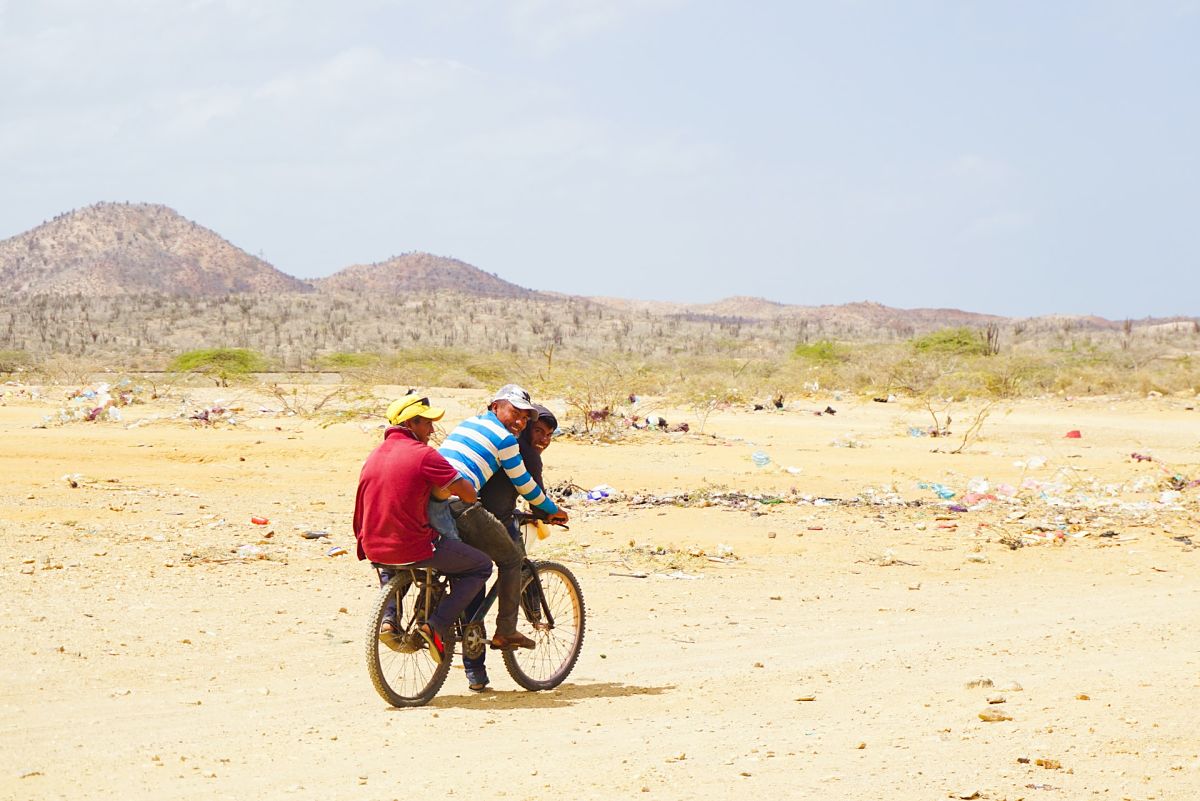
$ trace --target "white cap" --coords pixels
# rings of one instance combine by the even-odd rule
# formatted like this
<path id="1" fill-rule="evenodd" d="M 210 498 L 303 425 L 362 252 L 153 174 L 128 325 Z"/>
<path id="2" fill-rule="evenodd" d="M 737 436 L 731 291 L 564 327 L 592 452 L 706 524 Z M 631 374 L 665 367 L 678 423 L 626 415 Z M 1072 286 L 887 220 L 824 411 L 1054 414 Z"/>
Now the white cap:
<path id="1" fill-rule="evenodd" d="M 527 411 L 534 409 L 528 392 L 516 384 L 506 384 L 498 390 L 492 402 L 501 401 L 501 400 L 510 402 L 516 408 Z"/>

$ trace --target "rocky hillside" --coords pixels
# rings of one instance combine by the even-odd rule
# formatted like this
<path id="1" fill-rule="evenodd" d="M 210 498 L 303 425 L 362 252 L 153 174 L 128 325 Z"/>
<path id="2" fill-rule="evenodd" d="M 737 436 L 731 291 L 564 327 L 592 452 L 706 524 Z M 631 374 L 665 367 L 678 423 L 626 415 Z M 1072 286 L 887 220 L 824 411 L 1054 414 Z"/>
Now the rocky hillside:
<path id="1" fill-rule="evenodd" d="M 213 296 L 234 293 L 312 292 L 312 287 L 238 248 L 211 231 L 160 205 L 102 203 L 64 214 L 29 231 L 0 242 L 0 294 L 15 296 L 82 294 L 90 297 L 152 293 L 183 296 Z"/>
<path id="2" fill-rule="evenodd" d="M 527 298 L 538 294 L 533 291 L 516 285 L 461 261 L 420 252 L 410 252 L 378 263 L 350 266 L 327 278 L 314 280 L 313 285 L 321 292 L 352 292 L 386 296 L 441 291 L 455 291 L 475 296 L 498 298 Z"/>

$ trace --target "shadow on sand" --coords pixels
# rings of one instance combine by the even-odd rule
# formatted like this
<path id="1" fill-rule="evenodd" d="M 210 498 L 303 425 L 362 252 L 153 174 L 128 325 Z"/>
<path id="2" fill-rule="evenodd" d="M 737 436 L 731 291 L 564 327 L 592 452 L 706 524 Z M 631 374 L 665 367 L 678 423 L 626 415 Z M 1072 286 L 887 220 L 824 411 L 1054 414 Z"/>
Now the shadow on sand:
<path id="1" fill-rule="evenodd" d="M 428 705 L 433 708 L 486 709 L 549 709 L 571 706 L 578 702 L 594 699 L 615 698 L 662 694 L 674 690 L 674 685 L 651 687 L 630 685 L 614 682 L 605 682 L 581 684 L 567 682 L 552 690 L 532 692 L 521 689 L 476 693 L 448 694 L 445 690 Z"/>

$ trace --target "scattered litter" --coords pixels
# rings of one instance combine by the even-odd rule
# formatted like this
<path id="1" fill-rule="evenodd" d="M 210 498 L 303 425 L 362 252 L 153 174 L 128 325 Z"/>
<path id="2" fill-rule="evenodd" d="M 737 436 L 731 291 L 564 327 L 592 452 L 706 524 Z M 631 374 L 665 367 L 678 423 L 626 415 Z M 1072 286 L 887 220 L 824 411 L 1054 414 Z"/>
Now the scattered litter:
<path id="1" fill-rule="evenodd" d="M 257 516 L 253 516 L 249 519 L 251 523 L 257 525 L 268 525 L 270 521 L 268 518 Z"/>
<path id="2" fill-rule="evenodd" d="M 128 379 L 122 379 L 114 385 L 104 382 L 91 386 L 79 388 L 67 393 L 65 403 L 54 414 L 44 416 L 42 426 L 57 425 L 79 422 L 97 422 L 102 421 L 121 422 L 123 418 L 120 408 L 136 403 L 143 403 L 144 390 L 140 386 L 136 386 Z"/>
<path id="3" fill-rule="evenodd" d="M 626 577 L 642 579 L 647 578 L 649 574 L 642 572 L 631 572 L 627 573 L 619 572 L 610 572 L 609 576 Z"/>
<path id="4" fill-rule="evenodd" d="M 754 464 L 758 467 L 764 467 L 771 463 L 770 457 L 765 451 L 758 450 L 751 453 L 751 458 Z"/>
<path id="5" fill-rule="evenodd" d="M 309 530 L 302 532 L 302 536 L 307 539 L 318 539 L 328 537 L 329 533 L 323 530 Z"/>
<path id="6" fill-rule="evenodd" d="M 608 485 L 601 484 L 588 491 L 586 497 L 590 501 L 598 501 L 608 499 L 615 499 L 618 493 L 615 489 Z"/>
<path id="7" fill-rule="evenodd" d="M 856 434 L 852 433 L 848 433 L 831 441 L 830 445 L 835 447 L 852 448 L 863 448 L 867 446 L 860 440 L 856 438 Z"/>
<path id="8" fill-rule="evenodd" d="M 1064 438 L 1078 439 L 1082 438 L 1081 430 L 1069 430 L 1064 436 Z"/>
<path id="9" fill-rule="evenodd" d="M 341 546 L 335 546 L 326 551 L 326 556 L 331 557 L 335 557 L 348 554 L 347 549 Z"/>
<path id="10" fill-rule="evenodd" d="M 239 547 L 236 552 L 238 557 L 242 559 L 260 559 L 267 558 L 264 549 L 257 545 L 247 544 Z"/>
<path id="11" fill-rule="evenodd" d="M 1151 455 L 1134 452 L 1129 455 L 1134 461 L 1139 462 L 1153 462 L 1154 460 L 1153 456 Z"/>
<path id="12" fill-rule="evenodd" d="M 939 483 L 931 483 L 922 481 L 917 484 L 918 488 L 931 490 L 940 498 L 944 500 L 948 500 L 956 496 L 955 491 Z"/>
<path id="13" fill-rule="evenodd" d="M 655 578 L 670 580 L 698 580 L 704 577 L 700 575 L 689 574 L 678 570 L 668 573 L 657 573 L 653 574 Z"/>

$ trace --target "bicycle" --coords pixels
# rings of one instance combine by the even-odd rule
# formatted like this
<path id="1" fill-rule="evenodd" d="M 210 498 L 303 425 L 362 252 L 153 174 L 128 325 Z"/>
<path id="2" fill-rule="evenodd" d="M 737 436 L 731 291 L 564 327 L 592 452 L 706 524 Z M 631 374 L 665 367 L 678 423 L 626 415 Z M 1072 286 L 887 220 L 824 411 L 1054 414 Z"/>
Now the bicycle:
<path id="1" fill-rule="evenodd" d="M 377 570 L 386 569 L 394 573 L 379 595 L 373 608 L 366 644 L 367 666 L 373 685 L 382 698 L 396 708 L 427 705 L 442 688 L 450 669 L 456 642 L 462 642 L 465 655 L 476 657 L 490 644 L 484 635 L 484 621 L 497 597 L 497 584 L 494 580 L 479 607 L 467 620 L 463 614 L 454 622 L 452 634 L 443 640 L 444 654 L 437 660 L 423 639 L 413 636 L 449 588 L 448 578 L 432 569 L 371 563 Z M 522 592 L 519 615 L 533 632 L 536 648 L 501 651 L 506 670 L 519 687 L 538 692 L 559 686 L 571 672 L 579 656 L 585 633 L 585 606 L 582 591 L 573 573 L 559 562 L 525 559 L 522 566 Z M 522 522 L 522 542 L 528 539 L 526 523 L 533 521 L 532 515 L 517 513 L 517 519 Z M 392 633 L 380 633 L 384 620 L 394 620 Z"/>

